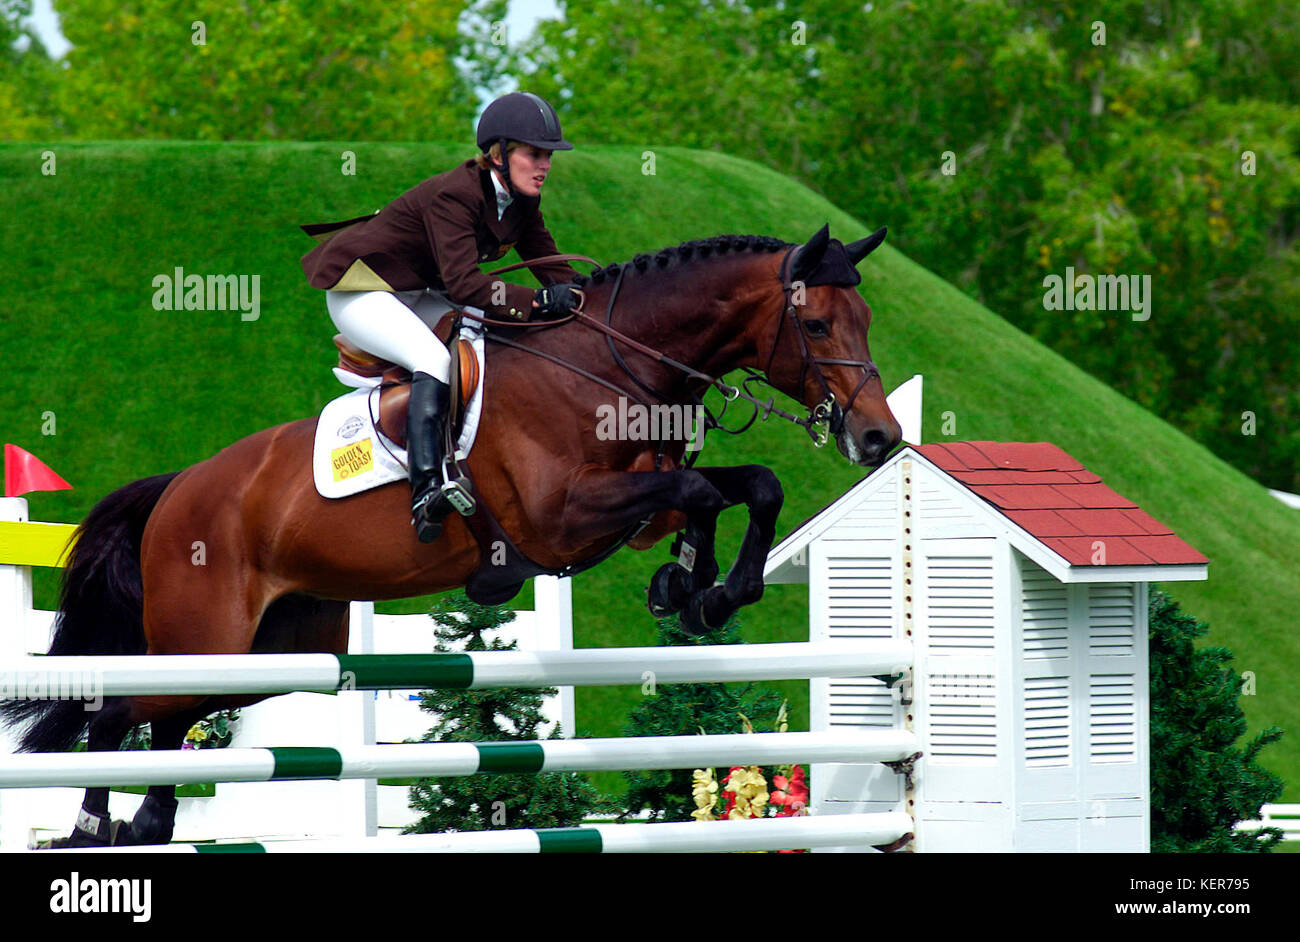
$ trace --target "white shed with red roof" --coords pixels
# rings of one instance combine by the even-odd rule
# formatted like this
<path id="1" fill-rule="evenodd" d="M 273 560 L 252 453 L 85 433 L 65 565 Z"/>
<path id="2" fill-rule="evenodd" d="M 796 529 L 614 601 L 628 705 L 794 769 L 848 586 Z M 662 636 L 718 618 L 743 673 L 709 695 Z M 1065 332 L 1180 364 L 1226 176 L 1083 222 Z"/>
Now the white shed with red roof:
<path id="1" fill-rule="evenodd" d="M 1048 443 L 957 442 L 904 447 L 871 474 L 772 549 L 766 582 L 809 584 L 810 640 L 851 639 L 904 640 L 914 644 L 914 668 L 902 678 L 812 680 L 812 729 L 914 729 L 922 755 L 909 777 L 878 765 L 821 765 L 812 767 L 813 813 L 906 810 L 917 820 L 915 851 L 1148 851 L 1150 831 L 1147 633 L 1147 584 L 1207 578 L 1207 559 L 1056 446 Z"/>

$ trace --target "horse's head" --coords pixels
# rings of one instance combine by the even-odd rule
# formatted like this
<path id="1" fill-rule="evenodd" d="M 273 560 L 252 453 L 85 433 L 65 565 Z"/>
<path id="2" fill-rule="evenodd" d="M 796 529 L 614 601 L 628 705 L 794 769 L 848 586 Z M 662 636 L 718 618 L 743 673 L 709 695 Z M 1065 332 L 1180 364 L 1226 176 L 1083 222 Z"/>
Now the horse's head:
<path id="1" fill-rule="evenodd" d="M 825 418 L 841 453 L 855 464 L 877 467 L 901 440 L 901 428 L 888 407 L 879 375 L 870 356 L 867 337 L 872 311 L 855 289 L 861 280 L 855 266 L 883 241 L 886 229 L 846 246 L 830 237 L 826 225 L 806 243 L 786 251 L 779 268 L 782 290 L 777 316 L 769 321 L 760 350 L 770 349 L 764 371 L 772 385 L 814 410 L 815 417 Z"/>

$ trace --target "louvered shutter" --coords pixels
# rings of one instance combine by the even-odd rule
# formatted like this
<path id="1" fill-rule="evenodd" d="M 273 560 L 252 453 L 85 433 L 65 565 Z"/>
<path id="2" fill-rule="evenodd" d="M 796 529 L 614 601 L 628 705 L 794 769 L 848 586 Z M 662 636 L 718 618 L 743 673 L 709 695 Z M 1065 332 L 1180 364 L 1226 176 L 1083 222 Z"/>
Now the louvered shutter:
<path id="1" fill-rule="evenodd" d="M 1079 682 L 1071 623 L 1071 589 L 1026 557 L 1016 552 L 1017 585 L 1013 621 L 1018 654 L 1016 707 L 1023 735 L 1023 748 L 1017 771 L 1017 802 L 1021 815 L 1033 820 L 1069 820 L 1071 833 L 1077 833 L 1079 773 L 1078 763 L 1079 721 L 1083 710 L 1079 698 L 1086 695 Z"/>
<path id="2" fill-rule="evenodd" d="M 918 686 L 915 706 L 918 728 L 927 732 L 924 795 L 926 802 L 945 801 L 975 802 L 1005 800 L 1008 763 L 1007 711 L 1000 695 L 999 681 L 1004 675 L 1006 654 L 998 645 L 999 606 L 1005 563 L 994 539 L 932 539 L 919 542 L 919 603 L 917 613 Z"/>
<path id="3" fill-rule="evenodd" d="M 1139 784 L 1138 769 L 1140 717 L 1145 716 L 1148 702 L 1145 644 L 1139 644 L 1138 631 L 1145 633 L 1145 600 L 1140 582 L 1080 585 L 1086 623 L 1086 667 L 1089 692 L 1087 737 L 1088 765 L 1094 767 L 1104 766 L 1108 792 L 1117 788 L 1130 790 Z M 1132 767 L 1132 777 L 1123 775 L 1122 766 Z M 1085 789 L 1100 796 L 1097 785 Z"/>
<path id="4" fill-rule="evenodd" d="M 810 604 L 810 640 L 866 640 L 894 641 L 902 639 L 899 605 L 900 584 L 897 542 L 890 540 L 818 540 L 810 548 L 810 584 L 827 587 L 824 593 L 815 593 Z M 811 679 L 812 730 L 891 729 L 902 728 L 902 714 L 896 693 L 876 678 L 831 678 Z M 818 764 L 812 777 L 812 799 L 815 808 L 826 802 L 851 802 L 855 807 L 839 810 L 894 811 L 903 796 L 899 776 L 879 765 Z"/>

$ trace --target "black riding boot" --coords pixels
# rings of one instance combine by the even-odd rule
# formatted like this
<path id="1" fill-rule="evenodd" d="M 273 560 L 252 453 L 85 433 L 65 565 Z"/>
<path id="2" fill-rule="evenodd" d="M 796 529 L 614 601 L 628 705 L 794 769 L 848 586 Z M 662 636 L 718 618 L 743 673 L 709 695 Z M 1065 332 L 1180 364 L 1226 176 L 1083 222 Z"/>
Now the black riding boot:
<path id="1" fill-rule="evenodd" d="M 442 483 L 444 447 L 444 422 L 449 409 L 449 386 L 424 372 L 415 372 L 412 378 L 408 409 L 407 448 L 412 494 L 412 521 L 421 542 L 430 544 L 441 535 L 443 519 L 453 508 L 440 489 Z"/>

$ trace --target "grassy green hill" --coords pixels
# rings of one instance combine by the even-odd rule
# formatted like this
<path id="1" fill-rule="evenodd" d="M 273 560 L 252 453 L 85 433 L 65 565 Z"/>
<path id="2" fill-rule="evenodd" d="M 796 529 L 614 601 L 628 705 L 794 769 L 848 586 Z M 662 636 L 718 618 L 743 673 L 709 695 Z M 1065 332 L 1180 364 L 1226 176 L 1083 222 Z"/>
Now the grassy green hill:
<path id="1" fill-rule="evenodd" d="M 333 355 L 323 295 L 306 285 L 298 261 L 311 244 L 295 226 L 369 213 L 419 181 L 470 155 L 465 149 L 409 144 L 216 144 L 140 143 L 0 147 L 0 190 L 5 223 L 0 235 L 0 343 L 6 354 L 0 389 L 0 440 L 26 446 L 77 486 L 74 491 L 30 495 L 33 519 L 79 521 L 95 501 L 126 480 L 193 464 L 247 433 L 311 413 L 341 390 L 330 373 Z M 925 438 L 1054 441 L 1211 558 L 1209 582 L 1168 586 L 1186 609 L 1212 625 L 1208 641 L 1234 650 L 1238 669 L 1254 672 L 1257 694 L 1244 700 L 1253 730 L 1274 723 L 1290 731 L 1265 761 L 1289 783 L 1288 800 L 1300 800 L 1300 703 L 1290 692 L 1291 675 L 1300 667 L 1300 587 L 1293 556 L 1300 544 L 1300 515 L 1153 415 L 1088 376 L 887 246 L 864 263 L 862 292 L 874 310 L 872 349 L 889 389 L 918 371 L 926 376 Z M 855 220 L 787 178 L 723 155 L 664 147 L 656 152 L 656 175 L 643 175 L 641 149 L 586 147 L 557 156 L 545 201 L 548 222 L 563 249 L 614 262 L 684 240 L 726 232 L 767 234 L 799 242 L 829 220 L 832 234 L 848 242 L 889 220 Z M 776 469 L 786 488 L 783 533 L 862 477 L 831 449 L 816 451 L 801 430 L 769 422 L 740 439 L 712 440 L 703 460 L 712 464 L 762 462 Z M 642 588 L 667 551 L 625 552 L 575 582 L 575 616 L 579 646 L 642 645 L 653 641 L 654 623 L 644 609 Z M 178 266 L 192 272 L 261 275 L 261 317 L 245 323 L 236 312 L 155 312 L 151 279 Z M 779 586 L 741 616 L 747 641 L 798 640 L 806 631 L 805 589 Z M 612 688 L 580 691 L 580 732 L 615 734 L 639 692 Z M 1145 344 L 1143 323 L 1119 322 L 1114 344 Z M 735 554 L 743 522 L 737 516 L 722 527 L 721 554 Z M 53 608 L 55 582 L 45 573 L 37 583 L 37 604 Z M 806 684 L 783 685 L 792 697 L 806 722 Z M 42 175 L 42 151 L 56 153 L 57 174 Z M 356 152 L 356 175 L 339 171 L 346 150 Z M 945 412 L 956 422 L 953 436 L 939 436 Z M 1025 292 L 1042 291 L 1036 275 L 1026 271 Z M 1236 434 L 1237 419 L 1224 416 L 1225 434 Z"/>

